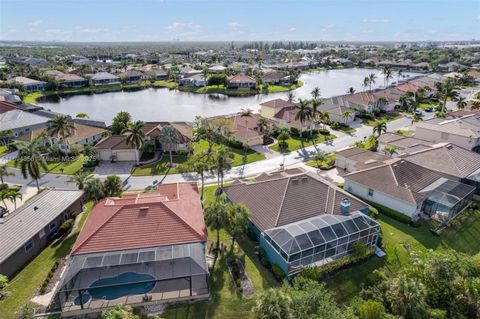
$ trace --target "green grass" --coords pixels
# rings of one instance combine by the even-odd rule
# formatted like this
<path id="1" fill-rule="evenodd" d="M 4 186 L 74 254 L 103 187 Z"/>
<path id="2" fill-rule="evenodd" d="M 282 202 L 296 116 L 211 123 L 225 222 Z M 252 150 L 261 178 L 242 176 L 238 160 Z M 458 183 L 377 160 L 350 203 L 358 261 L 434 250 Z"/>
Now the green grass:
<path id="1" fill-rule="evenodd" d="M 274 85 L 270 85 L 267 87 L 260 85 L 258 89 L 243 88 L 233 89 L 229 89 L 222 85 L 212 85 L 204 87 L 177 86 L 179 90 L 189 92 L 204 94 L 214 93 L 218 93 L 227 95 L 232 96 L 238 96 L 253 95 L 265 93 L 285 92 L 288 91 L 293 90 L 303 85 L 304 82 L 298 81 L 298 83 L 287 86 Z"/>
<path id="2" fill-rule="evenodd" d="M 178 86 L 178 84 L 172 81 L 158 80 L 153 83 L 153 87 L 162 87 L 173 88 L 177 88 Z"/>
<path id="3" fill-rule="evenodd" d="M 325 281 L 328 287 L 335 292 L 338 302 L 347 302 L 359 293 L 366 278 L 373 270 L 383 267 L 389 272 L 395 272 L 405 265 L 409 262 L 408 251 L 428 252 L 428 250 L 440 250 L 449 248 L 472 255 L 478 254 L 480 250 L 480 242 L 477 238 L 480 231 L 480 209 L 474 213 L 466 214 L 462 216 L 450 227 L 442 231 L 439 236 L 433 235 L 429 230 L 426 223 L 419 227 L 413 227 L 397 221 L 387 216 L 380 214 L 378 221 L 381 225 L 383 236 L 383 246 L 388 256 L 383 258 L 374 257 L 366 261 L 343 270 L 336 273 Z"/>
<path id="4" fill-rule="evenodd" d="M 374 119 L 368 120 L 366 119 L 362 119 L 362 124 L 369 126 L 374 126 L 379 122 L 384 121 L 388 122 L 402 118 L 402 115 L 395 113 L 386 113 L 381 116 L 381 117 Z"/>
<path id="5" fill-rule="evenodd" d="M 308 139 L 295 136 L 289 136 L 291 137 L 287 140 L 288 146 L 288 147 L 285 151 L 285 152 L 289 152 L 297 150 L 301 148 L 302 148 L 313 145 Z M 332 139 L 336 138 L 336 136 L 331 134 L 327 136 L 320 134 L 319 133 L 317 140 L 316 139 L 316 144 L 321 143 L 328 139 Z M 278 142 L 273 145 L 269 147 L 272 151 L 281 152 Z"/>
<path id="6" fill-rule="evenodd" d="M 268 87 L 266 87 L 262 85 L 260 85 L 259 89 L 261 93 L 271 93 L 284 92 L 294 90 L 304 85 L 305 84 L 301 81 L 297 81 L 297 84 L 287 85 L 286 86 L 280 85 L 268 85 Z"/>
<path id="7" fill-rule="evenodd" d="M 419 103 L 418 107 L 423 110 L 424 110 L 429 107 L 435 108 L 436 106 L 435 104 L 427 103 Z"/>
<path id="8" fill-rule="evenodd" d="M 1 155 L 5 154 L 8 150 L 8 147 L 5 145 L 0 145 L 0 155 Z"/>
<path id="9" fill-rule="evenodd" d="M 86 203 L 87 211 L 81 217 L 78 228 L 63 240 L 54 242 L 46 248 L 15 276 L 11 281 L 7 289 L 13 294 L 6 299 L 0 302 L 0 314 L 5 315 L 3 318 L 14 318 L 16 311 L 33 297 L 37 289 L 43 282 L 54 263 L 68 255 L 93 205 L 93 202 Z"/>
<path id="10" fill-rule="evenodd" d="M 239 166 L 244 164 L 243 158 L 244 158 L 244 149 L 231 148 L 233 155 L 233 159 L 232 166 Z M 253 150 L 249 149 L 247 152 L 247 155 L 245 164 L 254 162 L 265 159 L 264 155 Z M 208 150 L 208 144 L 206 140 L 201 140 L 194 144 L 194 153 L 200 153 L 204 152 Z M 213 150 L 220 148 L 219 144 L 213 146 Z"/>
<path id="11" fill-rule="evenodd" d="M 44 96 L 45 94 L 41 92 L 33 92 L 26 94 L 23 98 L 23 102 L 26 103 L 31 103 L 33 104 L 37 102 L 37 98 L 38 99 Z"/>
<path id="12" fill-rule="evenodd" d="M 396 130 L 395 133 L 405 136 L 409 136 L 410 134 L 409 130 Z"/>
<path id="13" fill-rule="evenodd" d="M 47 161 L 47 165 L 48 169 L 46 170 L 42 167 L 40 167 L 41 172 L 47 172 L 55 174 L 73 175 L 82 169 L 82 166 L 85 160 L 85 155 L 80 155 L 76 160 L 67 162 L 57 162 Z M 7 162 L 7 166 L 19 168 L 20 167 L 19 162 L 16 166 L 15 163 L 12 159 L 11 161 Z M 63 173 L 62 171 L 63 168 Z"/>
<path id="14" fill-rule="evenodd" d="M 332 153 L 327 156 L 326 160 L 320 163 L 320 169 L 323 170 L 328 170 L 333 168 L 334 166 L 335 168 L 335 163 L 333 166 L 329 166 L 329 164 L 331 161 L 335 161 L 336 155 L 335 153 Z M 317 161 L 313 160 L 305 163 L 307 165 L 311 167 L 318 168 L 317 165 Z"/>
<path id="15" fill-rule="evenodd" d="M 183 155 L 178 155 L 172 156 L 173 163 L 178 164 L 174 167 L 169 167 L 170 162 L 170 158 L 168 154 L 164 154 L 160 161 L 153 164 L 147 165 L 140 167 L 134 167 L 132 173 L 133 176 L 148 176 L 155 175 L 174 174 L 179 173 L 178 165 L 184 163 L 187 159 L 187 157 Z"/>

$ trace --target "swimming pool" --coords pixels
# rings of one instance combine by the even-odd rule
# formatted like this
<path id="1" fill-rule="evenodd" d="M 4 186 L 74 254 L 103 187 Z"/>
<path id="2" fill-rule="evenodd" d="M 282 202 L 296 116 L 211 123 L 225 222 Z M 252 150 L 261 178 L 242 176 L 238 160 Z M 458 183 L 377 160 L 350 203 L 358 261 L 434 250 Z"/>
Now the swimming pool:
<path id="1" fill-rule="evenodd" d="M 144 281 L 155 280 L 153 276 L 146 274 L 140 274 L 132 272 L 126 272 L 114 277 L 103 278 L 95 281 L 90 286 L 87 293 L 82 294 L 82 301 L 84 305 L 91 298 L 95 299 L 112 300 L 126 296 L 144 294 L 150 291 L 154 288 L 155 284 L 154 282 L 146 282 Z M 80 297 L 75 298 L 75 305 L 80 305 Z"/>

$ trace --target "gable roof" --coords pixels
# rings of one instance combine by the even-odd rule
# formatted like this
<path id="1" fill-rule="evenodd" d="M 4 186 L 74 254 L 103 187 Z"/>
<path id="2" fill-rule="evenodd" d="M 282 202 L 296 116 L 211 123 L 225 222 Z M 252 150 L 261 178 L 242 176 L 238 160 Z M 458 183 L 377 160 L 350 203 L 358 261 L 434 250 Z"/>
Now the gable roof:
<path id="1" fill-rule="evenodd" d="M 436 145 L 436 143 L 424 140 L 409 136 L 405 136 L 394 133 L 388 132 L 381 135 L 378 139 L 379 144 L 384 144 L 395 147 L 399 150 L 400 155 L 404 154 L 408 154 L 416 152 L 423 150 L 430 149 Z"/>
<path id="2" fill-rule="evenodd" d="M 16 129 L 29 126 L 41 124 L 46 124 L 49 119 L 45 117 L 34 114 L 27 112 L 22 111 L 18 109 L 13 109 L 15 110 L 8 111 L 0 114 L 0 126 L 3 130 L 12 129 Z"/>
<path id="3" fill-rule="evenodd" d="M 74 144 L 78 142 L 94 136 L 102 134 L 106 130 L 101 128 L 93 126 L 76 123 L 73 123 L 74 128 L 73 132 L 66 138 L 69 144 Z M 22 135 L 15 140 L 18 140 L 30 142 L 45 132 L 48 136 L 48 130 L 45 128 L 39 128 Z"/>
<path id="4" fill-rule="evenodd" d="M 480 138 L 480 115 L 476 114 L 472 114 L 457 118 L 451 119 L 435 118 L 415 123 L 415 128 L 420 128 L 462 136 L 472 138 Z"/>
<path id="5" fill-rule="evenodd" d="M 128 136 L 124 135 L 114 135 L 106 137 L 98 142 L 95 146 L 96 149 L 135 149 L 135 147 L 131 144 L 127 144 L 126 140 Z"/>
<path id="6" fill-rule="evenodd" d="M 303 173 L 288 176 L 276 175 L 267 176 L 264 174 L 260 177 L 261 181 L 247 184 L 243 183 L 228 186 L 223 189 L 230 200 L 236 203 L 242 203 L 251 211 L 251 221 L 262 231 L 268 229 L 298 221 L 323 214 L 341 214 L 340 202 L 347 197 L 351 202 L 351 211 L 363 209 L 369 206 L 333 184 L 311 173 Z"/>
<path id="7" fill-rule="evenodd" d="M 235 75 L 228 78 L 228 81 L 231 83 L 256 83 L 255 79 L 247 75 L 237 74 L 239 75 Z"/>
<path id="8" fill-rule="evenodd" d="M 14 104 L 3 101 L 0 101 L 0 114 L 3 113 L 17 109 L 16 108 L 16 106 Z"/>
<path id="9" fill-rule="evenodd" d="M 276 108 L 291 107 L 293 106 L 294 107 L 295 105 L 287 100 L 286 100 L 278 98 L 276 99 L 271 100 L 261 103 L 260 106 L 264 106 Z"/>
<path id="10" fill-rule="evenodd" d="M 363 149 L 355 147 L 351 147 L 341 151 L 336 152 L 337 157 L 342 156 L 352 161 L 356 161 L 356 169 L 359 170 L 370 167 L 375 166 L 383 165 L 383 163 L 391 158 L 381 153 Z"/>
<path id="11" fill-rule="evenodd" d="M 203 218 L 203 212 L 196 184 L 190 183 L 161 184 L 155 192 L 128 195 L 118 198 L 107 198 L 95 205 L 90 214 L 72 249 L 72 255 L 89 253 L 153 247 L 172 244 L 180 244 L 206 241 L 207 233 Z"/>

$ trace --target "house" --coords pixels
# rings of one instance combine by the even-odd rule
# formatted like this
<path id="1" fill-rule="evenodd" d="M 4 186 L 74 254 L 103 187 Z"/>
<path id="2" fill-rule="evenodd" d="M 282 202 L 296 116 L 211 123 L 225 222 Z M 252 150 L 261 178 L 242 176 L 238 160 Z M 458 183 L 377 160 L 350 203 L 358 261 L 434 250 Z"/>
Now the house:
<path id="1" fill-rule="evenodd" d="M 356 196 L 381 205 L 405 215 L 414 220 L 420 218 L 422 214 L 443 221 L 450 220 L 458 215 L 469 205 L 475 191 L 475 187 L 456 181 L 447 178 L 443 175 L 402 158 L 396 158 L 388 161 L 383 165 L 373 167 L 350 173 L 344 176 L 344 189 Z"/>
<path id="2" fill-rule="evenodd" d="M 95 146 L 99 160 L 106 161 L 136 161 L 138 162 L 141 157 L 141 150 L 137 150 L 133 145 L 127 143 L 127 135 L 112 135 L 105 138 L 98 142 Z M 145 136 L 145 141 L 154 141 L 154 146 L 156 151 L 162 151 L 164 148 L 161 143 L 160 139 L 161 131 L 164 126 L 169 124 L 177 130 L 178 141 L 177 145 L 173 145 L 174 151 L 187 151 L 190 142 L 192 138 L 192 131 L 189 125 L 185 122 L 145 122 L 142 131 Z"/>
<path id="3" fill-rule="evenodd" d="M 349 103 L 350 107 L 355 108 L 369 112 L 370 112 L 375 108 L 377 108 L 378 104 L 378 99 L 374 94 L 370 92 L 364 91 L 365 92 L 360 92 L 352 94 L 346 95 L 345 94 L 345 98 Z"/>
<path id="4" fill-rule="evenodd" d="M 4 101 L 0 101 L 0 114 L 2 114 L 11 111 L 16 110 L 17 108 L 15 104 L 9 103 Z"/>
<path id="5" fill-rule="evenodd" d="M 21 76 L 17 76 L 12 78 L 11 78 L 6 81 L 8 83 L 20 85 L 26 92 L 38 91 L 42 91 L 46 90 L 47 82 L 35 80 Z"/>
<path id="6" fill-rule="evenodd" d="M 336 152 L 335 165 L 337 168 L 342 169 L 347 172 L 352 172 L 376 166 L 383 165 L 383 163 L 391 158 L 380 153 L 355 147 L 345 149 Z"/>
<path id="7" fill-rule="evenodd" d="M 331 122 L 336 122 L 343 123 L 348 125 L 352 123 L 355 119 L 355 113 L 353 109 L 352 109 L 348 100 L 346 100 L 345 96 L 337 96 L 329 98 L 325 99 L 321 99 L 322 103 L 318 108 L 318 112 L 327 112 L 329 118 Z"/>
<path id="8" fill-rule="evenodd" d="M 378 143 L 377 152 L 384 152 L 385 147 L 390 147 L 395 149 L 396 153 L 391 155 L 394 157 L 413 153 L 424 150 L 430 149 L 438 143 L 423 140 L 412 136 L 406 136 L 390 132 L 382 133 L 378 138 Z"/>
<path id="9" fill-rule="evenodd" d="M 456 62 L 448 62 L 450 63 L 443 64 L 439 64 L 437 67 L 438 70 L 442 72 L 450 72 L 462 70 L 467 69 L 468 67 L 464 65 L 460 64 Z"/>
<path id="10" fill-rule="evenodd" d="M 148 71 L 146 71 L 146 75 L 150 78 L 151 78 L 157 81 L 160 80 L 167 80 L 168 78 L 168 73 L 161 69 L 155 68 Z"/>
<path id="11" fill-rule="evenodd" d="M 142 80 L 144 76 L 143 73 L 135 70 L 132 70 L 128 71 L 121 73 L 119 77 L 125 83 L 136 83 Z"/>
<path id="12" fill-rule="evenodd" d="M 48 311 L 61 311 L 63 317 L 79 317 L 100 312 L 106 309 L 120 305 L 128 305 L 135 307 L 208 299 L 210 295 L 208 284 L 208 268 L 205 255 L 205 247 L 207 240 L 207 231 L 204 221 L 203 211 L 196 183 L 176 183 L 172 184 L 161 184 L 156 191 L 152 192 L 103 199 L 94 206 L 73 247 Z"/>
<path id="13" fill-rule="evenodd" d="M 245 205 L 251 213 L 249 227 L 252 234 L 256 237 L 272 265 L 276 265 L 281 268 L 286 276 L 291 277 L 299 272 L 304 267 L 324 264 L 350 253 L 354 242 L 360 241 L 369 246 L 375 246 L 381 230 L 377 222 L 367 216 L 369 212 L 369 206 L 333 184 L 321 178 L 317 174 L 299 172 L 295 169 L 269 174 L 263 174 L 257 177 L 256 182 L 237 182 L 223 189 L 229 201 Z"/>
<path id="14" fill-rule="evenodd" d="M 105 72 L 99 72 L 94 74 L 90 75 L 90 79 L 92 82 L 92 84 L 96 86 L 101 85 L 107 85 L 120 84 L 120 79 L 119 77 L 109 73 Z"/>
<path id="15" fill-rule="evenodd" d="M 18 104 L 22 102 L 20 97 L 16 94 L 18 94 L 18 89 L 12 89 L 4 88 L 0 88 L 0 102 L 6 102 L 11 103 Z"/>
<path id="16" fill-rule="evenodd" d="M 415 123 L 414 127 L 415 131 L 415 137 L 421 139 L 433 142 L 446 142 L 454 144 L 466 149 L 480 152 L 480 114 L 472 114 L 457 118 L 435 118 Z"/>
<path id="17" fill-rule="evenodd" d="M 205 86 L 207 81 L 202 74 L 197 74 L 192 76 L 183 78 L 179 80 L 179 84 L 184 86 L 201 87 Z"/>
<path id="18" fill-rule="evenodd" d="M 74 74 L 66 74 L 62 72 L 55 70 L 49 70 L 44 73 L 57 81 L 60 85 L 62 87 L 71 88 L 80 87 L 84 87 L 88 85 L 88 80 L 78 75 Z"/>
<path id="19" fill-rule="evenodd" d="M 209 73 L 220 74 L 225 72 L 226 69 L 227 68 L 221 65 L 214 65 L 216 66 L 209 67 L 208 70 Z"/>
<path id="20" fill-rule="evenodd" d="M 401 97 L 405 95 L 405 92 L 400 90 L 395 87 L 389 87 L 389 88 L 373 92 L 373 94 L 377 100 L 377 104 L 376 107 L 384 111 L 389 112 L 394 111 L 397 104 Z"/>
<path id="21" fill-rule="evenodd" d="M 0 126 L 1 130 L 12 130 L 12 136 L 17 137 L 22 135 L 28 132 L 36 129 L 45 127 L 49 119 L 46 117 L 41 116 L 27 112 L 18 109 L 14 109 L 0 114 Z"/>
<path id="22" fill-rule="evenodd" d="M 251 89 L 256 87 L 256 80 L 251 77 L 247 75 L 243 75 L 239 74 L 239 75 L 230 76 L 228 79 L 227 87 L 230 88 L 249 88 Z"/>
<path id="23" fill-rule="evenodd" d="M 285 85 L 291 85 L 292 81 L 290 77 L 287 73 L 274 71 L 263 74 L 262 79 L 262 83 L 264 84 Z"/>
<path id="24" fill-rule="evenodd" d="M 17 273 L 24 266 L 44 249 L 52 240 L 54 235 L 62 224 L 71 217 L 72 213 L 78 213 L 82 212 L 82 201 L 83 191 L 75 190 L 47 189 L 34 197 L 34 198 L 12 212 L 0 217 L 0 273 L 10 277 Z"/>
<path id="25" fill-rule="evenodd" d="M 102 139 L 103 135 L 107 130 L 98 127 L 76 123 L 73 123 L 74 128 L 70 135 L 66 137 L 66 141 L 62 141 L 60 136 L 56 137 L 51 137 L 46 128 L 39 128 L 28 132 L 14 139 L 18 141 L 31 142 L 37 138 L 43 136 L 45 146 L 58 145 L 61 150 L 68 153 L 71 145 L 75 145 L 84 146 L 88 145 L 92 146 Z"/>
<path id="26" fill-rule="evenodd" d="M 267 101 L 260 104 L 260 113 L 263 117 L 271 119 L 279 112 L 284 108 L 289 107 L 295 107 L 295 104 L 283 99 L 278 98 L 276 99 Z"/>
<path id="27" fill-rule="evenodd" d="M 405 95 L 407 92 L 411 92 L 414 93 L 422 89 L 421 87 L 414 84 L 410 82 L 407 82 L 396 86 L 395 88 L 398 90 L 402 91 Z"/>

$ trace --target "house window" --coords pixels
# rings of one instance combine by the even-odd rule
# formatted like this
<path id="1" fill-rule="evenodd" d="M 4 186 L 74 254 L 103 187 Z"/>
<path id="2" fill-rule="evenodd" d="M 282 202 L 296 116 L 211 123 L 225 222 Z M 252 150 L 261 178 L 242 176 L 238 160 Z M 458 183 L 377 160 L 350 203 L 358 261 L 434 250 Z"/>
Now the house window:
<path id="1" fill-rule="evenodd" d="M 50 223 L 49 226 L 50 231 L 54 230 L 55 229 L 57 225 L 56 226 L 56 221 L 54 221 Z"/>
<path id="2" fill-rule="evenodd" d="M 64 219 L 66 222 L 69 218 L 69 215 L 70 214 L 66 213 L 64 215 Z"/>
<path id="3" fill-rule="evenodd" d="M 374 190 L 370 188 L 368 190 L 368 196 L 372 197 L 374 193 Z"/>
<path id="4" fill-rule="evenodd" d="M 43 238 L 45 235 L 45 230 L 43 229 L 41 230 L 40 230 L 39 234 L 39 238 Z"/>
<path id="5" fill-rule="evenodd" d="M 25 243 L 24 246 L 25 252 L 29 253 L 28 252 L 33 248 L 33 242 L 31 238 L 30 240 Z"/>

